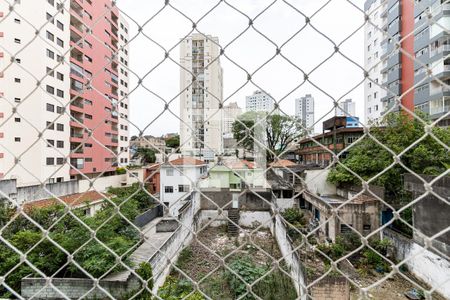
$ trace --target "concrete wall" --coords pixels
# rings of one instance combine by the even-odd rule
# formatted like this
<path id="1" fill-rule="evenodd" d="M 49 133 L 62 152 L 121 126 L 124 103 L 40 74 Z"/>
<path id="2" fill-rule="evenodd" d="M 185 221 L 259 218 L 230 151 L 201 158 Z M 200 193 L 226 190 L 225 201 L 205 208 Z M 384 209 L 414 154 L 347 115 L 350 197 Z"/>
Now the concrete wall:
<path id="1" fill-rule="evenodd" d="M 285 262 L 288 267 L 290 271 L 290 275 L 298 295 L 300 295 L 300 299 L 304 300 L 308 299 L 306 291 L 306 278 L 303 265 L 302 266 L 301 261 L 296 251 L 293 252 L 293 247 L 287 233 L 287 228 L 279 214 L 277 214 L 275 218 L 275 222 L 273 230 L 273 234 L 275 237 Z"/>
<path id="2" fill-rule="evenodd" d="M 400 261 L 408 258 L 406 265 L 411 273 L 426 283 L 435 288 L 437 292 L 441 294 L 446 298 L 450 299 L 450 261 L 424 248 L 416 242 L 386 228 L 383 232 L 383 236 L 391 240 L 394 243 L 396 259 Z"/>
<path id="3" fill-rule="evenodd" d="M 305 170 L 305 181 L 307 185 L 307 189 L 311 192 L 317 195 L 329 195 L 336 194 L 336 186 L 326 181 L 329 171 L 321 169 L 319 170 Z"/>
<path id="4" fill-rule="evenodd" d="M 326 277 L 318 282 L 319 283 L 314 284 L 310 291 L 311 295 L 314 300 L 346 300 L 350 299 L 350 288 L 347 280 L 343 277 L 334 278 L 330 277 Z"/>
<path id="5" fill-rule="evenodd" d="M 192 195 L 192 201 L 181 209 L 178 220 L 180 225 L 178 228 L 164 244 L 160 249 L 149 261 L 153 268 L 154 282 L 154 287 L 153 291 L 156 293 L 159 287 L 163 285 L 166 277 L 170 272 L 171 266 L 170 262 L 175 263 L 182 249 L 192 241 L 193 236 L 192 232 L 196 231 L 200 221 L 199 213 L 198 213 L 200 198 L 197 192 Z"/>
<path id="6" fill-rule="evenodd" d="M 446 229 L 449 225 L 450 207 L 449 205 L 433 195 L 428 195 L 422 199 L 413 206 L 413 222 L 415 229 L 428 237 L 431 237 Z M 414 199 L 425 193 L 425 189 L 422 181 L 414 175 L 408 174 L 404 176 L 405 189 L 412 192 Z M 450 176 L 445 176 L 432 185 L 433 191 L 447 201 L 450 199 Z M 436 237 L 433 241 L 433 246 L 447 255 L 450 256 L 450 231 L 448 231 Z M 414 234 L 414 239 L 420 244 L 424 244 L 422 237 L 418 234 Z M 436 177 L 434 176 L 419 175 L 428 182 L 432 181 Z"/>
<path id="7" fill-rule="evenodd" d="M 266 211 L 239 211 L 240 216 L 238 225 L 247 228 L 257 228 L 272 229 L 273 223 L 270 212 Z M 217 210 L 202 210 L 200 213 L 200 221 L 203 227 L 207 224 L 212 227 L 216 227 L 228 224 L 228 211 L 224 210 L 220 216 Z"/>
<path id="8" fill-rule="evenodd" d="M 280 209 L 282 211 L 286 210 L 288 208 L 298 207 L 298 202 L 296 199 L 292 198 L 277 198 L 276 201 L 277 205 Z"/>
<path id="9" fill-rule="evenodd" d="M 142 227 L 144 226 L 156 218 L 162 216 L 163 214 L 163 209 L 162 205 L 158 205 L 148 210 L 135 218 L 134 223 L 137 227 Z"/>
<path id="10" fill-rule="evenodd" d="M 238 193 L 239 195 L 242 191 L 233 192 L 228 189 L 202 189 L 201 202 L 201 210 L 216 210 L 218 207 L 223 209 L 227 209 L 231 208 L 232 194 Z M 258 211 L 269 211 L 271 207 L 270 203 L 272 196 L 270 192 L 264 190 L 264 191 L 247 192 L 239 197 L 239 207 L 241 210 Z M 254 194 L 254 193 L 258 193 L 259 197 Z"/>
<path id="11" fill-rule="evenodd" d="M 57 290 L 50 286 L 42 288 L 46 284 L 46 280 L 42 278 L 23 278 L 21 285 L 21 294 L 26 300 L 34 296 L 34 299 L 61 299 L 65 298 L 74 299 L 78 299 L 85 295 L 88 295 L 84 299 L 104 299 L 109 298 L 106 293 L 98 288 L 98 287 L 94 289 L 94 283 L 92 279 L 76 278 L 56 278 L 52 279 L 52 283 L 65 297 L 62 296 Z M 139 282 L 136 280 L 129 280 L 128 282 L 112 281 L 100 280 L 99 286 L 105 290 L 116 299 L 122 299 L 125 295 L 126 291 L 132 291 L 139 288 Z M 88 294 L 88 293 L 92 288 L 93 290 Z"/>
<path id="12" fill-rule="evenodd" d="M 93 185 L 92 189 L 90 187 L 90 181 L 85 179 L 81 180 L 79 180 L 79 192 L 82 193 L 87 191 L 90 190 L 94 190 L 103 192 L 105 191 L 110 187 L 120 187 L 126 185 L 128 185 L 128 174 L 121 174 L 123 175 L 118 175 L 96 178 L 98 179 L 91 179 L 89 180 L 93 181 Z"/>

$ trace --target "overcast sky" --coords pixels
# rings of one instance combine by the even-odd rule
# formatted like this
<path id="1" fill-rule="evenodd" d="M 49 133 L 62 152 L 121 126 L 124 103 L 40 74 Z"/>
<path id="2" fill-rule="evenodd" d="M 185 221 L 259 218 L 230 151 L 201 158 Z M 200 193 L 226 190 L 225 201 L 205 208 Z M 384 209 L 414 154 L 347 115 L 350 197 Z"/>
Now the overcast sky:
<path id="1" fill-rule="evenodd" d="M 132 39 L 138 33 L 136 24 L 143 25 L 164 6 L 164 0 L 118 0 L 118 6 L 123 13 L 129 16 L 130 30 L 130 69 L 138 75 L 131 78 L 130 113 L 130 121 L 146 133 L 158 136 L 167 132 L 179 132 L 179 121 L 168 111 L 164 112 L 164 103 L 157 95 L 169 102 L 171 99 L 170 110 L 179 115 L 179 100 L 176 96 L 180 91 L 179 85 L 180 67 L 168 59 L 161 63 L 164 59 L 164 50 L 149 39 L 150 38 L 168 50 L 172 48 L 169 55 L 175 61 L 179 62 L 179 47 L 175 45 L 192 30 L 192 23 L 172 8 L 167 6 L 143 27 L 143 33 Z M 286 1 L 308 16 L 310 16 L 328 1 L 326 7 L 310 19 L 312 25 L 338 45 L 364 23 L 364 15 L 345 0 L 287 0 L 276 2 L 255 20 L 254 27 L 277 45 L 281 46 L 306 24 L 304 17 L 289 6 Z M 251 74 L 275 54 L 276 47 L 251 27 L 245 33 L 226 48 L 225 53 L 234 63 L 222 55 L 221 62 L 224 72 L 224 97 L 228 102 L 238 102 L 241 107 L 245 108 L 245 97 L 259 88 L 250 83 L 234 94 L 247 80 L 246 73 L 235 65 L 236 63 Z M 280 106 L 285 113 L 293 115 L 295 99 L 309 93 L 315 97 L 315 107 L 316 131 L 321 131 L 321 123 L 325 117 L 333 108 L 332 99 L 308 83 L 296 89 L 304 80 L 303 74 L 279 55 L 253 75 L 253 80 L 278 101 L 285 97 Z M 329 60 L 310 75 L 310 80 L 332 97 L 339 98 L 352 98 L 356 103 L 357 116 L 364 120 L 363 84 L 346 96 L 349 91 L 363 80 L 363 72 L 340 54 L 336 54 Z M 333 44 L 314 30 L 310 25 L 281 48 L 281 53 L 299 68 L 309 73 L 334 52 Z M 198 23 L 198 31 L 218 37 L 223 48 L 248 27 L 248 18 L 223 2 Z M 170 0 L 171 4 L 195 22 L 216 5 L 219 0 Z M 364 57 L 363 27 L 340 47 L 343 53 L 362 66 Z M 253 19 L 264 10 L 274 0 L 228 0 L 226 1 Z M 147 74 L 142 85 L 137 88 L 138 76 L 142 78 Z M 362 9 L 363 1 L 353 0 Z M 135 134 L 138 130 L 133 127 L 131 133 Z"/>

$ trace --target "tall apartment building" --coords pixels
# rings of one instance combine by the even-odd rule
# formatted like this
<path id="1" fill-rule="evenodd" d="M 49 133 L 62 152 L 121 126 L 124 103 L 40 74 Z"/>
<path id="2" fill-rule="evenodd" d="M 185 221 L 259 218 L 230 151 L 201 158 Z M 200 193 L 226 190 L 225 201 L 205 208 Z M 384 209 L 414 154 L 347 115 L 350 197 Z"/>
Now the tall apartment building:
<path id="1" fill-rule="evenodd" d="M 237 103 L 238 102 L 232 102 L 223 107 L 223 116 L 222 120 L 223 136 L 228 138 L 233 136 L 233 130 L 232 132 L 233 124 L 236 120 L 242 113 L 242 107 L 241 109 Z"/>
<path id="2" fill-rule="evenodd" d="M 254 111 L 269 112 L 269 113 L 273 111 L 275 106 L 275 100 L 269 95 L 262 91 L 258 90 L 251 95 L 246 97 L 246 111 Z"/>
<path id="3" fill-rule="evenodd" d="M 201 34 L 193 34 L 182 41 L 180 45 L 180 63 L 182 66 L 180 76 L 180 85 L 181 89 L 180 102 L 180 117 L 182 121 L 180 125 L 180 144 L 182 153 L 198 157 L 202 157 L 207 160 L 213 160 L 215 155 L 222 152 L 222 119 L 221 108 L 223 101 L 223 73 L 219 58 L 220 53 L 218 45 L 219 41 L 217 37 L 209 36 L 205 36 Z M 194 75 L 196 80 L 192 80 Z"/>
<path id="4" fill-rule="evenodd" d="M 71 148 L 76 150 L 71 153 L 71 163 L 74 167 L 71 171 L 72 179 L 80 176 L 80 172 L 88 176 L 97 176 L 101 173 L 109 174 L 115 171 L 118 165 L 119 141 L 125 142 L 129 140 L 119 136 L 119 119 L 127 119 L 128 115 L 124 113 L 120 116 L 119 91 L 127 88 L 120 84 L 128 81 L 125 76 L 121 76 L 120 71 L 127 68 L 128 62 L 128 56 L 126 46 L 124 51 L 119 51 L 120 43 L 125 44 L 119 37 L 119 29 L 123 38 L 124 29 L 120 28 L 120 24 L 119 15 L 117 7 L 113 6 L 111 0 L 81 1 L 71 0 L 70 34 L 72 50 L 70 56 L 70 63 L 72 68 L 70 89 L 72 100 L 70 111 L 73 118 L 70 123 L 71 137 Z M 88 29 L 92 30 L 92 34 L 86 35 Z M 93 133 L 89 137 L 89 130 Z"/>
<path id="5" fill-rule="evenodd" d="M 364 45 L 365 49 L 364 66 L 369 75 L 370 80 L 366 80 L 364 87 L 364 112 L 365 122 L 375 122 L 379 120 L 383 111 L 383 104 L 381 99 L 386 96 L 386 91 L 380 86 L 383 82 L 383 78 L 380 71 L 382 68 L 383 62 L 382 58 L 385 35 L 381 29 L 386 26 L 387 19 L 382 17 L 383 13 L 383 4 L 388 0 L 373 0 L 365 2 L 365 11 L 370 17 L 370 21 L 372 24 L 365 25 L 365 34 Z"/>
<path id="6" fill-rule="evenodd" d="M 129 60 L 129 47 L 128 43 L 129 39 L 129 26 L 126 20 L 119 15 L 119 26 L 118 30 L 119 44 L 119 57 L 120 65 L 118 66 L 119 72 L 118 80 L 119 88 L 119 102 L 117 107 L 119 118 L 119 150 L 118 163 L 121 165 L 128 165 L 130 158 L 129 145 L 130 147 L 129 124 L 128 120 L 129 116 L 129 99 L 128 95 L 129 91 L 129 72 L 128 68 Z"/>
<path id="7" fill-rule="evenodd" d="M 17 179 L 17 185 L 38 184 L 47 180 L 54 181 L 66 181 L 70 178 L 68 165 L 64 165 L 65 159 L 70 154 L 69 127 L 70 117 L 64 113 L 70 101 L 69 85 L 70 64 L 60 62 L 70 48 L 70 14 L 59 14 L 49 22 L 52 16 L 57 14 L 57 8 L 46 1 L 29 1 L 15 2 L 13 11 L 9 14 L 9 4 L 3 0 L 0 4 L 0 143 L 0 179 Z M 39 37 L 35 39 L 35 30 L 30 23 L 37 28 L 42 27 Z M 67 1 L 63 9 L 71 9 Z M 41 82 L 37 89 L 37 81 Z"/>
<path id="8" fill-rule="evenodd" d="M 16 179 L 19 186 L 33 185 L 42 182 L 58 182 L 78 178 L 81 172 L 88 176 L 95 176 L 102 172 L 110 173 L 116 169 L 116 155 L 118 151 L 118 122 L 117 107 L 120 76 L 118 58 L 114 56 L 118 51 L 118 10 L 113 7 L 111 12 L 105 14 L 105 10 L 112 7 L 112 0 L 88 1 L 81 2 L 76 0 L 67 1 L 62 4 L 56 0 L 16 1 L 12 12 L 8 16 L 9 6 L 0 2 L 0 46 L 0 73 L 1 90 L 0 113 L 0 175 L 0 179 Z M 35 28 L 41 28 L 40 37 L 35 39 Z M 70 167 L 66 160 L 73 165 L 75 169 Z M 37 80 L 41 83 L 36 90 Z M 94 33 L 88 34 L 89 28 Z M 11 59 L 14 63 L 9 66 Z"/>
<path id="9" fill-rule="evenodd" d="M 311 133 L 314 131 L 314 124 L 315 120 L 314 111 L 314 99 L 312 95 L 311 94 L 307 94 L 303 97 L 301 97 L 295 100 L 295 113 L 296 117 L 300 119 L 303 127 L 308 128 Z"/>
<path id="10" fill-rule="evenodd" d="M 382 2 L 380 10 L 385 37 L 382 42 L 382 68 L 380 72 L 383 79 L 383 86 L 389 90 L 381 99 L 383 106 L 383 111 L 392 107 L 396 96 L 401 96 L 401 104 L 410 110 L 419 109 L 429 115 L 432 119 L 437 119 L 450 110 L 450 94 L 447 88 L 437 82 L 437 78 L 447 84 L 450 83 L 450 60 L 445 58 L 450 52 L 450 38 L 449 31 L 450 5 L 442 4 L 442 0 L 423 0 L 417 1 L 391 0 Z M 446 126 L 450 125 L 450 117 L 440 121 L 440 125 Z M 400 40 L 403 53 L 395 49 L 396 45 Z M 367 0 L 365 6 L 366 10 L 371 7 L 372 0 Z M 432 69 L 433 76 L 427 76 L 427 67 Z M 428 21 L 427 10 L 431 13 L 432 19 Z M 410 59 L 410 55 L 416 59 Z"/>
<path id="11" fill-rule="evenodd" d="M 335 115 L 338 116 L 346 116 L 350 115 L 351 116 L 355 116 L 356 112 L 356 104 L 351 100 L 353 99 L 346 99 L 346 100 L 339 102 L 339 107 L 336 107 L 335 110 Z"/>

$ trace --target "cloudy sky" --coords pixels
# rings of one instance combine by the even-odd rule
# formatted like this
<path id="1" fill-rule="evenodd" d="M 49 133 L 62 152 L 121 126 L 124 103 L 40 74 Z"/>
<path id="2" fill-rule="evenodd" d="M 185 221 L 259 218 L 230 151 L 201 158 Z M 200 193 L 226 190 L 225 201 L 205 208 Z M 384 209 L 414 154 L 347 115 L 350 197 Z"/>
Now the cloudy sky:
<path id="1" fill-rule="evenodd" d="M 278 101 L 282 99 L 281 108 L 287 114 L 294 114 L 294 99 L 309 93 L 315 97 L 316 131 L 321 131 L 321 121 L 333 110 L 332 96 L 336 99 L 352 98 L 356 103 L 356 114 L 364 120 L 363 84 L 359 85 L 354 91 L 348 93 L 363 80 L 363 71 L 339 54 L 335 54 L 326 63 L 318 65 L 334 53 L 334 46 L 330 40 L 338 44 L 345 40 L 339 50 L 357 63 L 363 66 L 364 52 L 363 30 L 364 15 L 346 0 L 287 0 L 283 1 L 265 0 L 171 0 L 170 4 L 180 11 L 164 5 L 165 0 L 118 0 L 118 6 L 130 24 L 130 69 L 136 74 L 132 76 L 130 103 L 131 108 L 130 119 L 137 127 L 132 129 L 132 134 L 144 129 L 145 133 L 159 136 L 165 133 L 179 131 L 179 122 L 173 114 L 164 110 L 164 100 L 170 102 L 170 110 L 175 114 L 179 114 L 178 100 L 180 67 L 169 59 L 164 59 L 164 49 L 170 52 L 170 58 L 179 62 L 179 40 L 192 32 L 192 23 L 186 16 L 195 21 L 201 18 L 197 28 L 202 33 L 217 36 L 228 58 L 221 56 L 221 64 L 224 70 L 224 98 L 228 102 L 238 102 L 241 107 L 245 107 L 245 96 L 252 94 L 259 86 L 269 93 Z M 315 29 L 307 25 L 300 33 L 296 34 L 305 24 L 305 18 L 291 6 L 311 17 L 311 23 Z M 252 78 L 256 84 L 248 83 L 242 88 L 247 81 L 246 73 L 242 68 L 251 73 L 260 68 Z M 304 77 L 300 69 L 307 73 L 312 72 L 309 78 L 318 88 L 308 83 L 303 83 Z M 281 52 L 290 62 L 281 56 L 277 56 L 261 68 L 260 67 L 274 56 L 277 46 L 281 48 Z M 253 28 L 249 28 L 249 20 L 245 15 L 255 20 Z M 352 0 L 361 9 L 364 1 Z M 142 86 L 138 86 L 138 78 L 144 78 Z M 138 35 L 138 24 L 143 27 L 142 33 Z M 319 12 L 315 13 L 322 5 L 326 6 Z M 244 31 L 242 35 L 236 39 Z"/>

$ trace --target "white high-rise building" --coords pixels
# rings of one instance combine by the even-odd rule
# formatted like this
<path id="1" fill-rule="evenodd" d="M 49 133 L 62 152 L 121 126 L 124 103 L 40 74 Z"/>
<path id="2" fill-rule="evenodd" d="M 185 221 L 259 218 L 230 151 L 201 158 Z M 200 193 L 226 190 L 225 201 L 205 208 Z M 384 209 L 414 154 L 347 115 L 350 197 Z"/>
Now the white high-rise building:
<path id="1" fill-rule="evenodd" d="M 246 97 L 246 112 L 250 111 L 269 112 L 269 113 L 273 111 L 274 109 L 275 100 L 269 95 L 263 92 L 263 91 L 258 90 L 253 93 L 253 95 L 249 96 Z"/>
<path id="2" fill-rule="evenodd" d="M 223 73 L 219 58 L 220 53 L 218 45 L 219 41 L 217 37 L 207 36 L 200 34 L 194 34 L 183 40 L 180 46 L 180 64 L 182 65 L 180 77 L 180 85 L 181 89 L 180 102 L 180 116 L 182 121 L 180 125 L 180 139 L 181 151 L 185 154 L 202 157 L 206 160 L 213 160 L 215 155 L 223 151 L 221 130 L 222 124 L 220 107 L 223 100 Z M 193 74 L 197 78 L 193 82 Z"/>
<path id="3" fill-rule="evenodd" d="M 128 148 L 128 100 L 119 102 L 119 97 L 128 97 L 128 77 L 126 67 L 128 63 L 128 26 L 122 19 L 119 27 L 119 10 L 113 6 L 112 0 L 80 1 L 72 0 L 61 3 L 57 1 L 34 0 L 30 1 L 16 1 L 12 11 L 8 4 L 0 1 L 0 180 L 15 179 L 18 187 L 49 183 L 63 182 L 87 176 L 114 175 L 118 162 L 128 163 L 127 153 L 120 154 L 119 148 Z M 100 13 L 107 8 L 111 8 L 107 15 Z M 92 29 L 92 34 L 85 34 L 88 28 Z M 41 35 L 36 38 L 36 27 Z"/>
<path id="4" fill-rule="evenodd" d="M 388 92 L 379 86 L 383 83 L 383 79 L 381 70 L 385 67 L 382 62 L 382 58 L 385 51 L 383 47 L 383 42 L 386 38 L 381 28 L 384 28 L 387 18 L 382 16 L 386 10 L 387 0 L 366 0 L 365 5 L 365 12 L 370 17 L 370 21 L 373 25 L 367 22 L 365 26 L 364 48 L 365 56 L 364 68 L 368 72 L 369 78 L 364 83 L 365 122 L 375 122 L 380 118 L 383 111 L 383 104 L 381 100 Z"/>
<path id="5" fill-rule="evenodd" d="M 33 1 L 18 2 L 11 12 L 9 2 L 0 1 L 0 159 L 0 179 L 16 179 L 18 186 L 70 180 L 69 165 L 64 163 L 70 152 L 70 139 L 69 115 L 65 112 L 69 110 L 70 94 L 70 63 L 59 64 L 64 55 L 67 62 L 71 59 L 68 54 L 70 47 L 70 14 L 57 14 L 57 8 L 46 1 Z M 35 29 L 30 24 L 40 28 L 40 38 L 35 38 Z M 70 10 L 70 0 L 63 4 L 66 11 Z M 52 15 L 57 15 L 53 21 L 47 22 Z M 37 89 L 37 80 L 41 82 Z"/>
<path id="6" fill-rule="evenodd" d="M 350 116 L 355 117 L 356 111 L 356 106 L 352 99 L 347 99 L 344 101 L 340 101 L 339 103 L 339 107 L 336 107 L 335 110 L 335 115 L 338 116 L 345 116 L 349 117 Z"/>
<path id="7" fill-rule="evenodd" d="M 303 97 L 299 98 L 295 100 L 295 113 L 296 117 L 300 119 L 302 122 L 302 126 L 309 129 L 309 133 L 314 131 L 314 99 L 311 94 L 307 94 Z"/>
<path id="8" fill-rule="evenodd" d="M 232 102 L 227 105 L 223 107 L 223 136 L 224 138 L 228 138 L 233 137 L 233 133 L 232 129 L 233 127 L 233 123 L 237 120 L 238 116 L 242 114 L 242 110 L 243 109 L 238 106 L 237 102 Z"/>
<path id="9" fill-rule="evenodd" d="M 118 140 L 119 148 L 118 162 L 121 165 L 128 165 L 130 159 L 129 144 L 130 146 L 129 127 L 129 100 L 128 96 L 129 90 L 129 74 L 127 69 L 122 65 L 118 65 L 119 73 L 119 78 L 112 77 L 121 82 L 117 82 L 119 87 L 119 102 L 118 106 L 119 120 L 119 126 L 118 130 L 119 134 L 119 142 Z M 119 42 L 118 41 L 119 49 L 119 55 L 123 60 L 125 62 L 129 63 L 129 47 L 128 43 L 129 39 L 129 34 L 128 30 L 129 26 L 127 21 L 121 16 L 119 18 L 119 26 L 118 30 Z"/>

